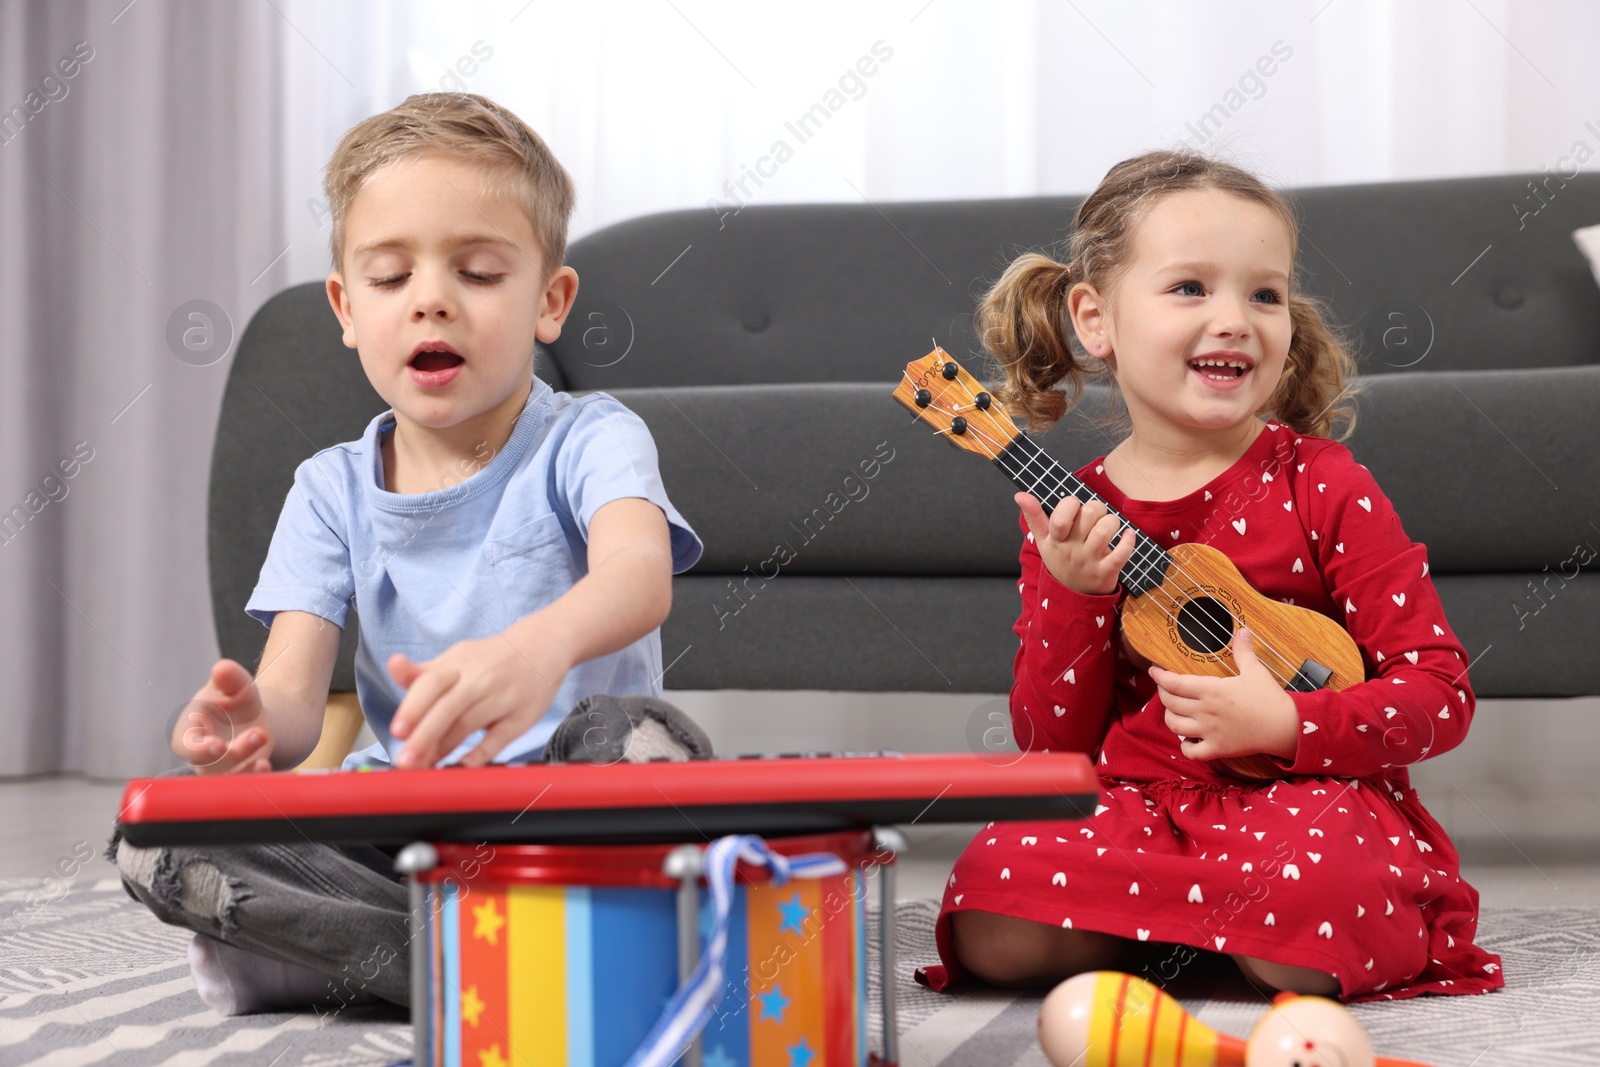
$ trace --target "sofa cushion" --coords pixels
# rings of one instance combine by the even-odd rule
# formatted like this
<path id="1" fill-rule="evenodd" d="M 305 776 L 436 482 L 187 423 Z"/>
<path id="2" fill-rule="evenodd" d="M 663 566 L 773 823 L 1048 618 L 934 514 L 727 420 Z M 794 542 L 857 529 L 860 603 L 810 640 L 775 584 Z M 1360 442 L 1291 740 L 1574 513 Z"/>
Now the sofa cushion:
<path id="1" fill-rule="evenodd" d="M 612 394 L 641 415 L 656 441 L 667 491 L 706 544 L 695 574 L 786 573 L 828 575 L 1015 575 L 1018 571 L 1018 526 L 1011 482 L 991 464 L 949 446 L 892 400 L 893 378 L 882 382 L 612 390 Z M 1409 537 L 1427 544 L 1435 573 L 1534 572 L 1557 566 L 1584 540 L 1600 546 L 1600 481 L 1592 472 L 1597 439 L 1590 420 L 1600 407 L 1599 366 L 1522 371 L 1404 372 L 1365 378 L 1357 428 L 1348 445 L 1393 500 Z M 1071 469 L 1079 467 L 1115 444 L 1075 412 L 1039 438 L 1046 451 Z M 1106 393 L 1093 388 L 1084 411 L 1103 410 Z"/>

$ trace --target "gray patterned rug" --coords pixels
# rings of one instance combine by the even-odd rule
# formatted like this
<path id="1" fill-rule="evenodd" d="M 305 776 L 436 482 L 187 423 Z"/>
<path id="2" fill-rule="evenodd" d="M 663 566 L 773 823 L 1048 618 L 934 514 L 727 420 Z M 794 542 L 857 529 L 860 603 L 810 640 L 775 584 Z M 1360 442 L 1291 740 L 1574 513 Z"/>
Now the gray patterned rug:
<path id="1" fill-rule="evenodd" d="M 204 1006 L 194 990 L 186 960 L 187 933 L 160 924 L 112 879 L 62 888 L 35 881 L 0 880 L 0 1063 L 22 1067 L 148 1067 L 358 1067 L 392 1064 L 409 1056 L 409 1028 L 397 1008 L 349 1009 L 327 1020 L 310 1013 L 221 1018 Z M 1600 1062 L 1600 909 L 1485 908 L 1480 923 L 1480 943 L 1503 957 L 1507 988 L 1487 996 L 1421 998 L 1404 1002 L 1353 1006 L 1381 1053 L 1452 1067 L 1592 1065 Z M 935 960 L 931 926 L 938 906 L 932 900 L 902 904 L 899 919 L 901 1063 L 906 1067 L 1048 1067 L 1033 1036 L 1039 997 L 993 992 L 934 995 L 911 981 L 913 966 Z M 1264 1008 L 1263 1000 L 1225 963 L 1209 969 L 1194 967 L 1169 988 L 1187 1008 L 1214 1029 L 1243 1036 Z"/>
<path id="2" fill-rule="evenodd" d="M 1487 995 L 1452 997 L 1429 996 L 1404 1001 L 1350 1005 L 1382 1055 L 1415 1059 L 1440 1067 L 1540 1067 L 1600 1064 L 1600 909 L 1483 908 L 1477 943 L 1502 956 L 1506 988 Z M 998 992 L 935 994 L 911 982 L 908 962 L 900 992 L 901 1063 L 907 1067 L 1049 1067 L 1034 1035 L 1040 996 Z M 1230 962 L 1212 955 L 1210 965 L 1195 963 L 1166 988 L 1193 1014 L 1215 1030 L 1244 1037 L 1268 1005 Z M 935 901 L 916 901 L 900 905 L 898 945 L 902 961 L 935 961 L 932 924 L 938 909 Z"/>

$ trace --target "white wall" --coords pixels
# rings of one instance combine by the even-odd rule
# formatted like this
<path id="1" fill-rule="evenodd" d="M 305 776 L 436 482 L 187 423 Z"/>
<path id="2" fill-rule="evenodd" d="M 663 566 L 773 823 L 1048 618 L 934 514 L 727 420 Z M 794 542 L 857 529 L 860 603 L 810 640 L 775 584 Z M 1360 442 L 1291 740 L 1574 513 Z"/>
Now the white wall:
<path id="1" fill-rule="evenodd" d="M 287 91 L 284 179 L 290 246 L 281 275 L 285 284 L 325 275 L 327 226 L 307 203 L 320 199 L 320 170 L 345 128 L 417 91 L 460 87 L 504 102 L 548 139 L 580 189 L 573 236 L 646 212 L 733 202 L 900 200 L 1087 192 L 1113 163 L 1146 149 L 1185 141 L 1251 166 L 1277 185 L 1296 186 L 1527 171 L 1555 166 L 1581 139 L 1600 152 L 1600 5 L 1576 0 L 1413 0 L 1259 0 L 1230 3 L 909 0 L 872 4 L 753 5 L 722 0 L 624 0 L 586 5 L 518 0 L 480 5 L 285 0 Z M 822 132 L 801 143 L 785 126 L 837 88 L 843 76 L 848 90 Z M 756 169 L 782 139 L 794 153 L 757 186 L 724 187 Z M 862 79 L 848 74 L 875 46 L 891 54 Z M 1200 118 L 1220 103 L 1226 123 L 1200 131 Z M 462 60 L 472 74 L 443 79 Z"/>

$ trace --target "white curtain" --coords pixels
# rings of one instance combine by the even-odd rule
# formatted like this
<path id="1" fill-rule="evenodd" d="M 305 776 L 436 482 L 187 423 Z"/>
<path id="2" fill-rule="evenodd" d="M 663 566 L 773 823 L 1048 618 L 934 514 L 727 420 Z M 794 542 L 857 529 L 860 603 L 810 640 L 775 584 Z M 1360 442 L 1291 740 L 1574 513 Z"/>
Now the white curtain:
<path id="1" fill-rule="evenodd" d="M 163 726 L 200 683 L 216 652 L 207 591 L 205 508 L 210 446 L 228 362 L 178 359 L 167 340 L 169 315 L 189 301 L 206 300 L 226 311 L 235 340 L 251 314 L 285 279 L 261 274 L 279 251 L 284 226 L 276 167 L 283 130 L 280 55 L 281 19 L 265 4 L 127 1 L 30 3 L 0 3 L 0 507 L 0 775 L 68 770 L 115 778 L 166 766 Z"/>
<path id="2" fill-rule="evenodd" d="M 216 415 L 229 360 L 176 356 L 168 321 L 191 301 L 210 301 L 233 341 L 268 296 L 329 270 L 321 169 L 345 128 L 417 91 L 448 87 L 487 94 L 512 108 L 548 139 L 579 185 L 573 237 L 648 211 L 790 201 L 880 201 L 1086 192 L 1116 160 L 1183 140 L 1246 164 L 1280 185 L 1299 186 L 1553 169 L 1581 143 L 1600 151 L 1600 6 L 1577 0 L 1318 0 L 1217 4 L 923 0 L 769 6 L 690 0 L 565 4 L 539 0 L 481 4 L 311 0 L 0 0 L 0 520 L 0 574 L 0 776 L 68 771 L 115 779 L 168 766 L 165 727 L 216 658 L 205 569 L 205 495 Z"/>
<path id="3" fill-rule="evenodd" d="M 298 236 L 288 269 L 295 280 L 324 272 L 305 204 L 339 135 L 357 118 L 424 88 L 435 88 L 462 60 L 472 72 L 442 86 L 484 93 L 510 106 L 549 141 L 579 184 L 574 236 L 645 212 L 737 202 L 916 200 L 1086 192 L 1114 162 L 1146 149 L 1186 142 L 1244 163 L 1280 185 L 1303 186 L 1553 169 L 1578 139 L 1600 152 L 1600 83 L 1600 5 L 1580 0 L 1270 0 L 1197 4 L 1163 0 L 921 0 L 764 6 L 720 0 L 625 0 L 588 4 L 517 0 L 484 5 L 327 3 L 290 0 L 281 7 L 303 32 L 285 38 L 288 143 L 285 178 Z M 817 104 L 839 104 L 819 131 L 801 141 L 790 128 Z M 781 140 L 793 154 L 756 171 Z"/>

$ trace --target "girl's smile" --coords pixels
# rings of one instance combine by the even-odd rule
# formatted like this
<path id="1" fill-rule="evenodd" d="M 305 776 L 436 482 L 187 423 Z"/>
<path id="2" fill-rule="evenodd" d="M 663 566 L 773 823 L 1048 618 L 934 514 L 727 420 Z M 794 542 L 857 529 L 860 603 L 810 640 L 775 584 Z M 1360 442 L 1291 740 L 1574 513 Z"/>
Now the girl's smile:
<path id="1" fill-rule="evenodd" d="M 1240 388 L 1246 376 L 1254 369 L 1254 359 L 1237 350 L 1216 350 L 1190 361 L 1189 366 L 1208 387 L 1226 390 Z"/>

